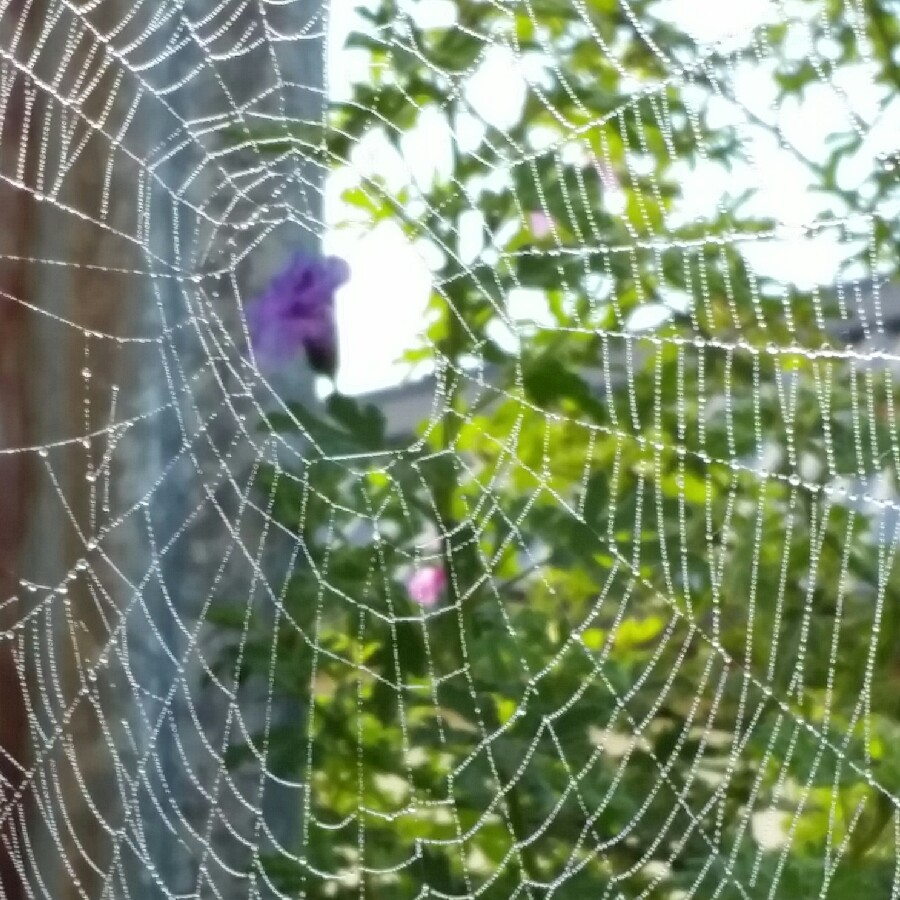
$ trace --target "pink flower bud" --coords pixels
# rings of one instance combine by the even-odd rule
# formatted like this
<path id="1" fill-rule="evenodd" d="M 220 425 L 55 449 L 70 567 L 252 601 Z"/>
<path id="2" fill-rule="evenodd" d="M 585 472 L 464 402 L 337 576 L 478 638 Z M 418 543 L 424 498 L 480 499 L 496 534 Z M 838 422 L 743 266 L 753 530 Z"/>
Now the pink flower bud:
<path id="1" fill-rule="evenodd" d="M 407 586 L 410 595 L 413 600 L 423 606 L 430 607 L 436 604 L 447 584 L 447 577 L 443 567 L 431 565 L 421 568 L 410 578 Z"/>
<path id="2" fill-rule="evenodd" d="M 534 211 L 529 214 L 529 226 L 536 239 L 542 239 L 547 237 L 552 234 L 553 224 L 552 219 L 545 213 L 541 211 Z"/>

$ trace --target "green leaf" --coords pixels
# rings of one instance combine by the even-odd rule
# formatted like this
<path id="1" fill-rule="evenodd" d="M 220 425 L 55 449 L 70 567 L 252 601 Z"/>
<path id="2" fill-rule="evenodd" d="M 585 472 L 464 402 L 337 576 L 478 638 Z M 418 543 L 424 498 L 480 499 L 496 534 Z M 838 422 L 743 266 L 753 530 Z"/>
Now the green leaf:
<path id="1" fill-rule="evenodd" d="M 206 615 L 207 622 L 231 630 L 242 630 L 245 626 L 247 615 L 246 605 L 238 603 L 218 603 L 211 606 Z"/>
<path id="2" fill-rule="evenodd" d="M 857 861 L 864 856 L 876 845 L 886 826 L 895 812 L 895 807 L 891 798 L 885 795 L 882 791 L 877 791 L 867 804 L 850 838 L 850 858 Z"/>
<path id="3" fill-rule="evenodd" d="M 607 639 L 607 634 L 603 629 L 591 628 L 584 631 L 581 636 L 583 644 L 589 649 L 596 652 L 601 650 L 606 643 Z"/>
<path id="4" fill-rule="evenodd" d="M 347 432 L 352 435 L 359 446 L 365 449 L 379 450 L 384 448 L 386 441 L 386 421 L 383 413 L 375 406 L 371 404 L 362 405 L 352 398 L 335 392 L 331 394 L 326 403 L 327 412 Z"/>
<path id="5" fill-rule="evenodd" d="M 635 619 L 625 619 L 619 626 L 615 635 L 615 650 L 620 651 L 625 651 L 637 649 L 651 641 L 661 633 L 665 626 L 665 620 L 659 616 L 651 616 L 641 620 Z"/>
<path id="6" fill-rule="evenodd" d="M 301 404 L 291 404 L 289 408 L 291 414 L 281 413 L 268 414 L 264 427 L 274 432 L 303 434 L 327 456 L 352 454 L 359 450 L 359 445 L 350 434 L 321 419 Z"/>
<path id="7" fill-rule="evenodd" d="M 545 353 L 540 356 L 529 360 L 524 368 L 523 379 L 526 394 L 529 400 L 543 408 L 554 406 L 564 399 L 573 401 L 584 411 L 593 413 L 596 417 L 603 417 L 603 408 L 586 381 L 565 365 L 557 355 L 552 353 Z"/>

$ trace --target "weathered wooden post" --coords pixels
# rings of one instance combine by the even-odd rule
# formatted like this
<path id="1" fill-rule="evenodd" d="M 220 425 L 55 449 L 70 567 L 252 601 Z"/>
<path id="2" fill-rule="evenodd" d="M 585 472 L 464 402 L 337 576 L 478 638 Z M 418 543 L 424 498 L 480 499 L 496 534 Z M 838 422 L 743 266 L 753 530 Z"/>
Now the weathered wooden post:
<path id="1" fill-rule="evenodd" d="M 4 355 L 4 408 L 21 399 L 23 433 L 14 414 L 3 414 L 3 449 L 37 448 L 2 458 L 12 480 L 27 461 L 34 466 L 34 486 L 25 510 L 25 542 L 8 595 L 18 596 L 4 650 L 17 675 L 28 723 L 23 784 L 2 808 L 9 823 L 27 803 L 31 809 L 28 840 L 12 849 L 23 878 L 39 896 L 65 897 L 266 896 L 266 888 L 245 875 L 267 827 L 288 842 L 295 794 L 250 771 L 237 781 L 221 760 L 229 744 L 244 739 L 243 724 L 290 712 L 267 709 L 265 685 L 237 694 L 208 676 L 211 648 L 203 617 L 216 602 L 275 604 L 291 553 L 267 528 L 265 510 L 248 488 L 263 442 L 255 427 L 259 407 L 279 402 L 260 384 L 245 357 L 240 307 L 293 247 L 315 248 L 320 230 L 323 170 L 297 154 L 273 160 L 234 142 L 259 127 L 322 120 L 322 10 L 315 2 L 243 7 L 239 14 L 209 0 L 144 5 L 118 0 L 87 7 L 24 0 L 2 17 L 1 43 L 30 106 L 31 140 L 19 147 L 33 168 L 20 185 L 4 157 L 4 192 L 33 222 L 25 248 L 4 242 L 3 253 L 26 261 L 4 280 L 4 315 L 15 321 L 22 356 Z M 277 390 L 309 401 L 312 379 L 298 368 Z M 16 23 L 27 13 L 34 51 L 12 53 Z"/>
<path id="2" fill-rule="evenodd" d="M 27 4 L 22 0 L 7 4 L 5 22 L 22 22 L 19 32 L 3 37 L 4 55 L 0 64 L 0 267 L 0 450 L 9 451 L 24 446 L 26 439 L 25 385 L 29 364 L 26 344 L 27 310 L 17 299 L 25 297 L 32 203 L 29 195 L 16 184 L 20 175 L 30 176 L 32 169 L 22 151 L 27 144 L 27 110 L 29 102 L 29 84 L 12 62 L 16 55 L 28 52 L 34 38 L 32 23 L 22 16 Z M 27 769 L 27 726 L 21 678 L 12 630 L 21 616 L 21 607 L 15 599 L 18 592 L 17 573 L 29 493 L 29 471 L 27 455 L 17 452 L 0 453 L 0 492 L 4 498 L 0 521 L 0 636 L 0 791 L 0 893 L 9 900 L 20 900 L 25 894 L 20 865 L 24 817 L 29 805 L 21 793 Z"/>

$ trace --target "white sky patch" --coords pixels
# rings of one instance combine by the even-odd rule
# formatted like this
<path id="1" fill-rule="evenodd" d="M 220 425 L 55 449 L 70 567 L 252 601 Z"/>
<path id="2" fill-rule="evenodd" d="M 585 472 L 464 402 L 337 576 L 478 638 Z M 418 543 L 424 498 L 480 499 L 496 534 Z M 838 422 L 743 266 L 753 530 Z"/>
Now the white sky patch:
<path id="1" fill-rule="evenodd" d="M 814 238 L 803 237 L 798 231 L 798 237 L 781 240 L 751 243 L 742 248 L 742 253 L 756 272 L 775 279 L 785 285 L 793 285 L 802 290 L 833 283 L 838 277 L 843 262 L 850 253 L 850 245 L 827 232 Z"/>
<path id="2" fill-rule="evenodd" d="M 900 97 L 895 97 L 886 103 L 867 134 L 858 153 L 846 158 L 838 170 L 839 184 L 846 189 L 853 189 L 859 186 L 860 182 L 868 176 L 876 165 L 878 157 L 883 154 L 895 152 L 900 148 Z"/>
<path id="3" fill-rule="evenodd" d="M 672 316 L 672 308 L 662 303 L 648 303 L 637 307 L 628 316 L 626 326 L 629 331 L 636 332 L 651 330 L 658 327 L 667 321 Z"/>
<path id="4" fill-rule="evenodd" d="M 661 298 L 664 304 L 672 311 L 683 314 L 688 313 L 692 307 L 694 302 L 693 296 L 685 291 L 667 287 L 662 287 L 659 292 Z"/>
<path id="5" fill-rule="evenodd" d="M 327 39 L 326 66 L 329 94 L 331 101 L 346 101 L 352 97 L 354 83 L 366 80 L 369 72 L 369 59 L 368 52 L 361 48 L 355 49 L 345 49 L 345 43 L 351 32 L 368 30 L 367 23 L 358 14 L 358 9 L 366 7 L 364 3 L 351 3 L 346 0 L 338 0 L 330 5 L 329 24 Z"/>
<path id="6" fill-rule="evenodd" d="M 452 27 L 457 20 L 457 6 L 450 0 L 430 0 L 424 3 L 419 0 L 402 0 L 398 5 L 403 14 L 409 17 L 420 29 L 444 29 Z"/>
<path id="7" fill-rule="evenodd" d="M 492 340 L 502 349 L 506 352 L 514 355 L 518 353 L 520 346 L 519 338 L 501 318 L 495 318 L 490 321 L 486 327 L 485 332 L 488 338 Z"/>
<path id="8" fill-rule="evenodd" d="M 478 149 L 484 137 L 486 130 L 486 126 L 478 117 L 467 111 L 460 111 L 457 115 L 456 122 L 454 123 L 455 135 L 459 152 L 463 154 L 470 153 Z"/>
<path id="9" fill-rule="evenodd" d="M 761 139 L 754 142 L 755 170 L 752 183 L 757 192 L 747 203 L 744 211 L 762 218 L 771 217 L 788 226 L 799 226 L 813 222 L 822 214 L 824 197 L 809 190 L 812 176 L 807 168 L 779 146 L 773 139 Z"/>
<path id="10" fill-rule="evenodd" d="M 494 46 L 484 54 L 484 59 L 468 81 L 464 96 L 475 112 L 486 122 L 496 128 L 503 130 L 511 128 L 520 120 L 527 93 L 527 84 L 521 72 L 520 64 L 512 50 L 504 46 Z"/>
<path id="11" fill-rule="evenodd" d="M 387 189 L 395 193 L 402 189 L 408 182 L 410 174 L 408 166 L 398 150 L 389 142 L 381 130 L 369 132 L 354 146 L 350 154 L 350 163 L 359 175 L 377 176 L 386 185 Z"/>
<path id="12" fill-rule="evenodd" d="M 550 311 L 546 296 L 543 291 L 532 288 L 518 288 L 510 291 L 507 300 L 507 312 L 510 319 L 520 325 L 532 325 L 545 328 L 554 328 L 558 323 Z"/>
<path id="13" fill-rule="evenodd" d="M 433 107 L 427 107 L 422 113 L 416 126 L 401 137 L 401 146 L 404 160 L 415 183 L 425 191 L 429 191 L 437 180 L 446 180 L 453 171 L 453 135 L 445 114 Z"/>
<path id="14" fill-rule="evenodd" d="M 723 44 L 726 48 L 730 44 L 742 45 L 748 32 L 762 24 L 773 13 L 771 0 L 741 0 L 734 2 L 719 0 L 661 0 L 654 8 L 654 14 L 669 21 L 676 22 L 688 32 L 700 44 Z"/>
<path id="15" fill-rule="evenodd" d="M 460 217 L 459 240 L 459 259 L 465 265 L 470 266 L 478 260 L 485 246 L 485 226 L 483 214 L 477 209 L 466 210 Z"/>
<path id="16" fill-rule="evenodd" d="M 325 252 L 342 256 L 351 266 L 351 280 L 338 292 L 336 303 L 339 339 L 340 366 L 338 388 L 348 394 L 362 393 L 396 384 L 408 374 L 409 365 L 396 362 L 413 344 L 425 321 L 425 309 L 431 292 L 432 276 L 426 264 L 395 222 L 385 222 L 361 236 L 349 230 L 329 233 L 325 242 Z"/>

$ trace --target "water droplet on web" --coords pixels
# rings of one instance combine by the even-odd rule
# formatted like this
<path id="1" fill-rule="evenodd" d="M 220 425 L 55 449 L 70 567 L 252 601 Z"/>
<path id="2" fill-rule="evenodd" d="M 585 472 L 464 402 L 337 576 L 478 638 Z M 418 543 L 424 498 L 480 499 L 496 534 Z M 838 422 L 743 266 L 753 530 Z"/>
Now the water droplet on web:
<path id="1" fill-rule="evenodd" d="M 85 380 L 89 380 L 92 376 L 92 372 L 88 367 L 84 367 L 81 371 L 82 376 Z"/>
<path id="2" fill-rule="evenodd" d="M 49 454 L 47 448 L 40 447 L 37 452 L 39 457 L 43 458 L 47 458 Z"/>

